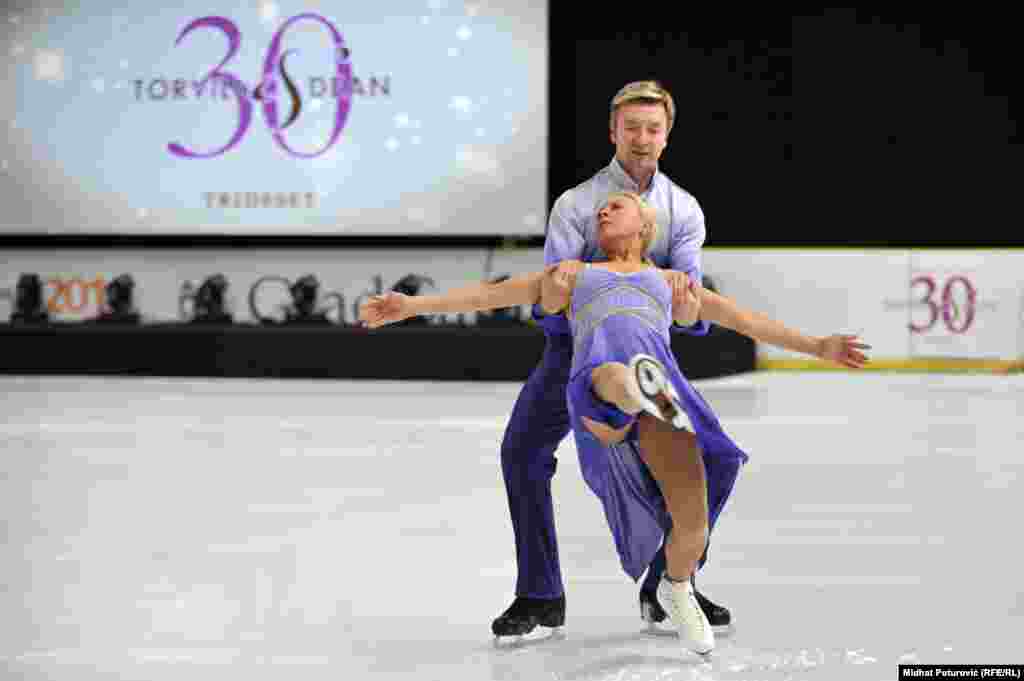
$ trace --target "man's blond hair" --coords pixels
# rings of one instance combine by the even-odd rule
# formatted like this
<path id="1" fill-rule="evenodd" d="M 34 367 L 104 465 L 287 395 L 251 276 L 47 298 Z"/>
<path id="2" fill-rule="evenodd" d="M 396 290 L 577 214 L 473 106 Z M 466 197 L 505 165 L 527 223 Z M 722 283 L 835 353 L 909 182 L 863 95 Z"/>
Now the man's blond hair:
<path id="1" fill-rule="evenodd" d="M 625 104 L 634 103 L 662 104 L 665 109 L 667 117 L 667 132 L 671 131 L 675 117 L 675 108 L 674 101 L 671 95 L 658 81 L 647 80 L 631 82 L 621 88 L 611 101 L 610 114 L 610 125 L 613 130 L 616 125 L 616 117 L 619 107 Z"/>
<path id="2" fill-rule="evenodd" d="M 625 191 L 611 193 L 607 198 L 605 204 L 606 205 L 615 198 L 619 197 L 626 198 L 633 201 L 637 205 L 641 218 L 642 226 L 646 228 L 642 240 L 642 249 L 643 255 L 647 255 L 657 238 L 659 228 L 657 220 L 657 213 L 653 206 L 650 204 L 637 193 Z"/>

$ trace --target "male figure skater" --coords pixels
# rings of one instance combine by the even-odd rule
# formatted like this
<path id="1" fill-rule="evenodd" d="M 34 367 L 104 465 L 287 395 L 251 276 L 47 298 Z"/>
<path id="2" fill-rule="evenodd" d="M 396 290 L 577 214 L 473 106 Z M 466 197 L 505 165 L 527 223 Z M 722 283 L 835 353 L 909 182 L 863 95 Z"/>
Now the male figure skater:
<path id="1" fill-rule="evenodd" d="M 502 467 L 515 537 L 518 574 L 514 603 L 491 624 L 495 637 L 527 634 L 537 626 L 556 627 L 564 625 L 566 607 L 554 524 L 550 482 L 558 464 L 553 452 L 570 430 L 570 418 L 565 397 L 572 357 L 572 339 L 565 315 L 545 315 L 538 305 L 533 312 L 546 333 L 546 345 L 542 359 L 527 381 L 516 402 L 501 445 Z M 654 207 L 659 218 L 659 237 L 647 255 L 657 267 L 679 271 L 698 283 L 702 280 L 701 249 L 705 240 L 704 215 L 696 199 L 658 170 L 658 161 L 666 146 L 676 113 L 672 96 L 656 81 L 640 81 L 627 84 L 611 99 L 610 138 L 616 152 L 610 164 L 588 180 L 560 195 L 551 211 L 545 245 L 545 266 L 568 260 L 592 261 L 606 258 L 598 244 L 597 212 L 611 192 L 634 192 Z M 712 529 L 736 480 L 740 465 L 724 463 L 707 471 L 709 522 Z M 642 618 L 653 625 L 664 621 L 667 615 L 654 595 L 665 566 L 664 551 L 659 551 L 649 567 L 639 595 Z M 710 624 L 719 632 L 731 626 L 731 612 L 713 603 L 697 591 L 696 596 Z M 708 324 L 702 321 L 690 326 L 673 325 L 673 330 L 698 335 L 707 334 Z M 682 296 L 673 300 L 674 320 L 691 319 Z"/>

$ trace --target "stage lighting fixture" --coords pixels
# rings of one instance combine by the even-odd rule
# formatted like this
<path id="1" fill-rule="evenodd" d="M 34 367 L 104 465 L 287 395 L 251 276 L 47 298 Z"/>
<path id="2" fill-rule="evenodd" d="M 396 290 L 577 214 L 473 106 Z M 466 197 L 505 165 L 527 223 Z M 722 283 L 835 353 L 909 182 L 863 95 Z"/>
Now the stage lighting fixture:
<path id="1" fill-rule="evenodd" d="M 317 298 L 320 284 L 317 278 L 311 273 L 300 278 L 290 286 L 290 291 L 293 301 L 291 308 L 287 310 L 285 324 L 331 324 L 325 313 L 316 311 Z"/>
<path id="2" fill-rule="evenodd" d="M 223 274 L 218 273 L 205 279 L 196 293 L 194 299 L 194 306 L 193 323 L 225 323 L 229 324 L 233 322 L 233 317 L 226 309 L 226 293 L 229 283 Z"/>
<path id="3" fill-rule="evenodd" d="M 40 277 L 34 273 L 24 273 L 19 276 L 16 287 L 14 310 L 10 316 L 10 323 L 47 323 L 49 319 L 49 314 L 46 308 L 43 292 L 43 285 Z"/>
<path id="4" fill-rule="evenodd" d="M 133 277 L 128 273 L 120 275 L 106 285 L 105 290 L 105 301 L 100 314 L 96 321 L 108 323 L 135 324 L 139 323 L 140 319 L 139 313 L 135 311 L 133 301 L 135 282 Z"/>

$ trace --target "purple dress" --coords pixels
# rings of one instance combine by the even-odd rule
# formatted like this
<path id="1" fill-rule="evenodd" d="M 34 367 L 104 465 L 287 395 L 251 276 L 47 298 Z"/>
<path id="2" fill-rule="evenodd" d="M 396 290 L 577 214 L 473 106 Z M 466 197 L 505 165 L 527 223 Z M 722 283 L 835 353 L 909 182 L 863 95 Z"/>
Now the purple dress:
<path id="1" fill-rule="evenodd" d="M 661 272 L 653 267 L 634 273 L 622 274 L 589 265 L 578 275 L 569 311 L 574 347 L 566 398 L 584 480 L 602 503 L 623 568 L 634 580 L 638 580 L 653 558 L 671 524 L 660 489 L 640 457 L 635 425 L 622 443 L 609 447 L 603 444 L 583 425 L 582 415 L 618 429 L 636 420 L 611 404 L 601 401 L 592 390 L 591 370 L 606 362 L 628 363 L 639 352 L 656 358 L 664 365 L 694 429 L 707 468 L 719 461 L 746 463 L 748 456 L 727 436 L 707 403 L 682 375 L 670 345 L 672 293 Z"/>

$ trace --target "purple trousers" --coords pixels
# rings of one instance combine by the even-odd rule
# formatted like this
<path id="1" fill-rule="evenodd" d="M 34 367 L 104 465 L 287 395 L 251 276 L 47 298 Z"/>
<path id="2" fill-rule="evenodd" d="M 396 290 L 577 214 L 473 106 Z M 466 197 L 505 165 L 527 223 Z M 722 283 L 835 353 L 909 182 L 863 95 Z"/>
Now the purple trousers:
<path id="1" fill-rule="evenodd" d="M 515 538 L 518 574 L 516 588 L 516 596 L 539 598 L 556 598 L 564 593 L 558 553 L 551 489 L 551 480 L 558 466 L 554 451 L 571 430 L 566 393 L 572 359 L 572 339 L 570 335 L 547 333 L 547 340 L 540 364 L 535 368 L 518 396 L 502 441 L 501 452 L 502 467 Z M 710 462 L 705 458 L 708 491 L 709 527 L 712 531 L 732 491 L 741 466 L 740 462 Z M 646 573 L 643 588 L 654 589 L 665 568 L 664 550 L 659 549 Z M 699 566 L 707 560 L 706 550 Z"/>

